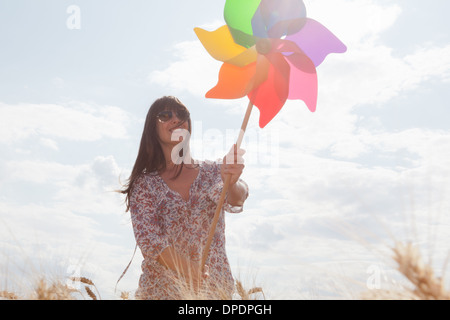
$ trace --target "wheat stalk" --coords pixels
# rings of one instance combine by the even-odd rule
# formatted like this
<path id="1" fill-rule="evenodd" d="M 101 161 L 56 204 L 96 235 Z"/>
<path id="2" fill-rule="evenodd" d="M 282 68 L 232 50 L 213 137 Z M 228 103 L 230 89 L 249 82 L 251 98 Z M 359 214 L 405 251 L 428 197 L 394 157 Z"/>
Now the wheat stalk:
<path id="1" fill-rule="evenodd" d="M 265 298 L 264 293 L 261 287 L 256 287 L 249 290 L 245 290 L 242 284 L 242 282 L 236 279 L 236 288 L 237 292 L 241 297 L 242 300 L 253 300 L 249 298 L 251 297 L 250 296 L 256 293 L 262 293 L 262 294 L 265 300 Z"/>
<path id="2" fill-rule="evenodd" d="M 17 300 L 20 298 L 17 295 L 11 292 L 7 291 L 0 291 L 0 299 L 1 297 L 0 301 L 1 299 L 12 300 Z"/>
<path id="3" fill-rule="evenodd" d="M 391 249 L 393 253 L 392 259 L 396 262 L 398 271 L 412 284 L 412 289 L 407 287 L 403 286 L 398 290 L 373 290 L 363 293 L 361 297 L 366 300 L 450 300 L 450 292 L 446 291 L 443 277 L 437 277 L 431 265 L 424 262 L 420 251 L 418 247 L 409 242 L 408 243 L 396 242 L 395 246 Z"/>
<path id="4" fill-rule="evenodd" d="M 450 300 L 450 293 L 446 291 L 444 284 L 444 279 L 436 277 L 432 267 L 424 262 L 418 248 L 410 243 L 404 244 L 398 241 L 393 249 L 394 256 L 393 257 L 394 261 L 398 263 L 398 270 L 413 284 L 415 288 L 412 292 L 415 295 L 420 299 L 425 300 Z"/>
<path id="5" fill-rule="evenodd" d="M 123 300 L 130 300 L 130 292 L 122 291 L 120 297 Z"/>
<path id="6" fill-rule="evenodd" d="M 89 279 L 84 277 L 70 277 L 69 279 L 75 282 L 79 282 L 90 285 L 95 286 L 95 285 L 92 280 Z"/>
<path id="7" fill-rule="evenodd" d="M 101 297 L 98 289 L 92 280 L 89 279 L 85 277 L 70 277 L 69 279 L 75 282 L 78 282 L 86 284 L 90 286 L 93 286 L 95 289 L 100 300 L 101 298 Z M 89 296 L 90 297 L 94 300 L 97 300 L 97 297 L 93 292 L 88 286 L 85 286 L 85 290 Z"/>
<path id="8" fill-rule="evenodd" d="M 74 300 L 74 297 L 72 295 L 73 292 L 76 292 L 76 290 L 70 288 L 66 285 L 61 284 L 63 283 L 57 282 L 50 285 L 43 278 L 39 279 L 34 291 L 31 296 L 31 300 Z"/>
<path id="9" fill-rule="evenodd" d="M 96 296 L 91 289 L 87 286 L 85 286 L 85 289 L 87 293 L 92 299 L 93 300 L 97 300 L 97 297 Z"/>

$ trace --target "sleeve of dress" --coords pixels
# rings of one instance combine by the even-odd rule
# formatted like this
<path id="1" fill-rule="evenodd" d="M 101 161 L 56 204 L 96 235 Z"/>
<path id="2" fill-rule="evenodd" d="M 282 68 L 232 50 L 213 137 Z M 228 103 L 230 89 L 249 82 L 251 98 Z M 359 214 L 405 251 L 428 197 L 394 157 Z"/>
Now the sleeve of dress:
<path id="1" fill-rule="evenodd" d="M 131 218 L 136 241 L 144 257 L 156 260 L 161 253 L 169 246 L 168 238 L 164 231 L 163 222 L 158 213 L 156 205 L 157 198 L 151 189 L 144 175 L 143 175 L 135 181 L 132 189 L 130 199 L 130 206 Z"/>
<path id="2" fill-rule="evenodd" d="M 216 203 L 219 201 L 223 188 L 224 184 L 221 177 L 220 170 L 221 166 L 219 163 L 215 162 L 212 167 L 213 175 L 214 175 L 212 188 L 211 189 L 211 197 Z M 243 206 L 234 206 L 228 203 L 227 196 L 224 202 L 223 209 L 227 212 L 235 214 L 243 212 Z M 245 194 L 244 199 L 247 199 L 249 194 L 249 189 L 247 184 L 244 180 L 240 179 L 239 180 L 245 188 Z"/>

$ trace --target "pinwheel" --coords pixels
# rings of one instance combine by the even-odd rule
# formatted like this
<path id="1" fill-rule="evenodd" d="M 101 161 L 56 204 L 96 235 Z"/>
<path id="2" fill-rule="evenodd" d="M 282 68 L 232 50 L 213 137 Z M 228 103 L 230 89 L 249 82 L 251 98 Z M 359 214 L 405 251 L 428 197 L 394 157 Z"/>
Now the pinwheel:
<path id="1" fill-rule="evenodd" d="M 241 98 L 247 95 L 251 103 L 260 109 L 260 127 L 263 128 L 277 115 L 288 99 L 301 99 L 312 112 L 316 111 L 318 84 L 316 69 L 329 53 L 342 53 L 346 51 L 345 45 L 326 28 L 315 20 L 306 18 L 306 9 L 302 0 L 226 0 L 224 14 L 227 25 L 211 32 L 199 28 L 195 29 L 197 36 L 212 57 L 224 63 L 219 71 L 219 83 L 206 94 L 206 98 L 229 99 Z"/>
<path id="2" fill-rule="evenodd" d="M 202 44 L 212 57 L 223 62 L 217 85 L 205 94 L 207 98 L 224 99 L 236 99 L 248 96 L 249 104 L 236 145 L 239 149 L 254 105 L 260 110 L 259 126 L 263 128 L 274 119 L 288 100 L 303 100 L 311 112 L 316 112 L 318 89 L 318 81 L 316 69 L 330 53 L 343 53 L 347 50 L 345 45 L 325 27 L 315 20 L 307 18 L 305 5 L 302 0 L 226 0 L 224 12 L 225 25 L 212 32 L 198 28 L 194 30 Z M 226 180 L 203 256 L 203 264 L 205 263 L 215 229 L 229 184 L 230 179 Z"/>

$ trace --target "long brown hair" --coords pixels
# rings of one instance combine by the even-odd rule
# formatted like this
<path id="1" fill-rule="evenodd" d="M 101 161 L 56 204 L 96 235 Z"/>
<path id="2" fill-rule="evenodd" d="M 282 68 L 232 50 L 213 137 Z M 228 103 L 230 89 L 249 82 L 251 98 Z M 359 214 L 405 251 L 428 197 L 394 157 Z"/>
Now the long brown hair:
<path id="1" fill-rule="evenodd" d="M 130 197 L 133 185 L 137 178 L 144 173 L 151 173 L 166 170 L 166 161 L 159 140 L 156 123 L 157 123 L 157 116 L 161 111 L 168 110 L 173 110 L 180 107 L 187 108 L 178 98 L 171 96 L 164 96 L 164 97 L 157 99 L 151 106 L 147 114 L 143 132 L 137 157 L 130 176 L 123 190 L 118 191 L 126 196 L 125 202 L 126 204 L 126 211 L 129 211 L 130 205 Z M 191 120 L 189 116 L 188 121 L 188 129 L 191 133 Z M 180 174 L 184 164 L 181 164 L 180 169 L 176 177 Z"/>

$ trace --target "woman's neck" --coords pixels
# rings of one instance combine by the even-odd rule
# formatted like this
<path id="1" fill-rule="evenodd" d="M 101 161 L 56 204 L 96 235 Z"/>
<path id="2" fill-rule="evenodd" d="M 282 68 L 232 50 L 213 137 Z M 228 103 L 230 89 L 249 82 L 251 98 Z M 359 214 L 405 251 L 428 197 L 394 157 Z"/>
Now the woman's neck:
<path id="1" fill-rule="evenodd" d="M 189 168 L 193 165 L 190 163 L 185 163 L 183 158 L 183 163 L 179 163 L 179 164 L 173 162 L 172 156 L 173 148 L 176 146 L 170 145 L 161 145 L 163 152 L 165 160 L 165 168 L 164 172 L 176 172 L 180 167 L 182 165 L 185 167 Z"/>

